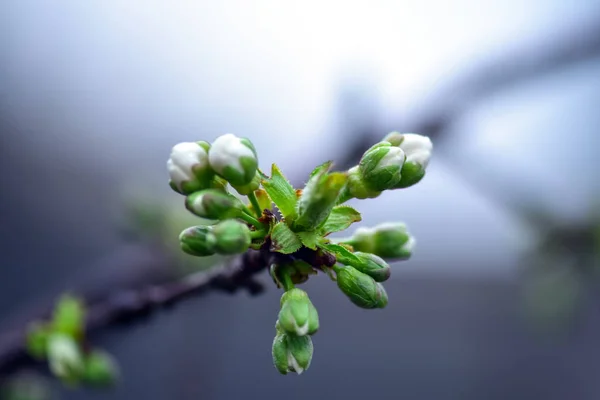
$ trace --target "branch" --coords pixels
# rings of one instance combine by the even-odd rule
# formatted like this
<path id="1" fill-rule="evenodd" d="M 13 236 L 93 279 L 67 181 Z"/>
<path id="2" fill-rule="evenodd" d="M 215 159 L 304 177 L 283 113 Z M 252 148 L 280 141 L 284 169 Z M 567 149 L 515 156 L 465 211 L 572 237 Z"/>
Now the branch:
<path id="1" fill-rule="evenodd" d="M 161 284 L 147 285 L 137 290 L 122 290 L 108 296 L 104 299 L 88 305 L 87 310 L 86 331 L 88 336 L 116 324 L 126 324 L 138 321 L 147 317 L 157 310 L 171 307 L 183 300 L 204 294 L 211 289 L 217 289 L 232 293 L 240 289 L 247 289 L 252 296 L 261 293 L 264 289 L 263 285 L 254 280 L 255 275 L 263 271 L 269 265 L 271 255 L 267 249 L 257 251 L 251 250 L 235 258 L 222 267 L 217 267 L 190 275 L 177 281 Z M 0 378 L 8 375 L 28 365 L 36 365 L 37 361 L 28 356 L 24 348 L 24 337 L 27 327 L 0 336 Z"/>

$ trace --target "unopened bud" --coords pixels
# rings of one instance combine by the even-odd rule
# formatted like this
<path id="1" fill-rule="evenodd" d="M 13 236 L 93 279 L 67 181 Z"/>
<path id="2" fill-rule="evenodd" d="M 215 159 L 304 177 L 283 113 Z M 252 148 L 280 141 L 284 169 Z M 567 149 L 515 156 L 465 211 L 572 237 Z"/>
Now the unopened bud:
<path id="1" fill-rule="evenodd" d="M 395 186 L 395 188 L 403 188 L 411 186 L 417 183 L 423 178 L 431 156 L 433 146 L 431 140 L 427 137 L 422 135 L 410 133 L 403 134 L 396 132 L 391 132 L 384 140 L 389 142 L 393 145 L 403 150 L 406 155 L 406 160 L 402 169 L 402 178 Z"/>
<path id="2" fill-rule="evenodd" d="M 349 240 L 344 242 L 353 247 L 355 251 L 368 253 L 372 253 L 380 257 L 388 259 L 407 259 L 411 256 L 415 244 L 415 240 L 408 232 L 405 224 L 401 223 L 384 223 L 371 228 L 358 228 Z"/>
<path id="3" fill-rule="evenodd" d="M 281 309 L 279 315 L 279 324 L 282 329 L 289 334 L 298 336 L 311 335 L 317 332 L 319 325 L 319 321 L 318 314 L 316 309 L 310 300 L 306 292 L 300 289 L 294 288 L 282 294 L 281 301 Z"/>
<path id="4" fill-rule="evenodd" d="M 170 185 L 172 189 L 181 194 L 188 194 L 206 188 L 210 186 L 210 182 L 214 174 L 209 164 L 208 152 L 210 145 L 206 142 L 185 142 L 177 144 L 172 148 L 169 160 L 167 162 L 167 167 L 170 177 Z"/>
<path id="5" fill-rule="evenodd" d="M 57 377 L 67 382 L 76 383 L 80 378 L 84 370 L 84 364 L 82 355 L 78 345 L 73 338 L 64 334 L 52 334 L 48 340 L 48 359 L 51 372 Z"/>
<path id="6" fill-rule="evenodd" d="M 238 186 L 242 186 L 250 184 L 255 177 L 258 165 L 258 161 L 256 151 L 252 143 L 247 138 L 240 138 L 232 134 L 228 133 L 217 138 L 213 143 L 208 154 L 210 165 L 216 173 L 228 181 L 231 185 Z"/>
<path id="7" fill-rule="evenodd" d="M 216 240 L 216 251 L 221 254 L 226 255 L 236 254 L 245 252 L 249 247 L 251 243 L 251 235 L 248 226 L 236 220 L 225 220 L 217 224 L 213 227 L 212 232 Z"/>
<path id="8" fill-rule="evenodd" d="M 107 353 L 103 351 L 95 350 L 87 355 L 85 359 L 85 367 L 83 375 L 86 382 L 95 386 L 111 386 L 115 384 L 119 375 L 119 369 L 113 358 Z"/>
<path id="9" fill-rule="evenodd" d="M 382 191 L 391 189 L 400 182 L 402 168 L 405 161 L 405 155 L 403 150 L 397 147 L 392 146 L 387 142 L 382 142 L 373 146 L 365 152 L 359 164 L 359 171 L 366 186 L 374 191 Z"/>
<path id="10" fill-rule="evenodd" d="M 272 349 L 273 361 L 275 366 L 279 372 L 285 375 L 289 372 L 293 372 L 300 374 L 309 368 L 312 359 L 313 351 L 313 344 L 310 336 L 295 336 L 282 333 L 278 333 L 274 339 Z"/>
<path id="11" fill-rule="evenodd" d="M 243 205 L 239 199 L 232 195 L 221 191 L 217 189 L 209 189 L 193 193 L 186 198 L 186 208 L 191 212 L 200 217 L 213 220 L 224 219 L 234 217 L 240 213 Z"/>
<path id="12" fill-rule="evenodd" d="M 350 265 L 359 271 L 372 277 L 375 281 L 380 282 L 386 281 L 390 276 L 391 272 L 390 265 L 381 258 L 374 254 L 359 252 L 355 252 L 354 255 L 358 258 L 359 262 L 353 263 Z"/>
<path id="13" fill-rule="evenodd" d="M 362 308 L 370 309 L 377 308 L 384 308 L 387 304 L 388 300 L 386 291 L 382 285 L 378 283 L 370 276 L 361 272 L 354 268 L 349 266 L 335 268 L 337 279 L 337 284 L 341 291 L 356 305 Z"/>
<path id="14" fill-rule="evenodd" d="M 186 254 L 203 257 L 212 255 L 216 253 L 216 248 L 217 240 L 210 226 L 195 226 L 186 229 L 180 233 L 179 239 L 181 248 Z"/>

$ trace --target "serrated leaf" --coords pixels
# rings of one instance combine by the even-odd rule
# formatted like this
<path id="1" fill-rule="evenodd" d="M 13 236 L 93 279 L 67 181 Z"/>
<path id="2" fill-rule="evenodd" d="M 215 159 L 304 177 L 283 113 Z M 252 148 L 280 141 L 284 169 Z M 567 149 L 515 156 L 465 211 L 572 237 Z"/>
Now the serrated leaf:
<path id="1" fill-rule="evenodd" d="M 293 187 L 281 172 L 277 166 L 274 163 L 272 166 L 271 177 L 262 181 L 262 184 L 265 190 L 276 205 L 288 223 L 296 218 L 296 207 L 297 201 L 296 192 Z"/>
<path id="2" fill-rule="evenodd" d="M 271 200 L 269 196 L 265 190 L 263 189 L 259 189 L 254 191 L 254 193 L 258 201 L 259 207 L 260 205 L 260 210 L 261 212 L 266 209 L 271 210 L 272 206 Z M 249 205 L 249 209 L 253 209 L 253 205 Z"/>
<path id="3" fill-rule="evenodd" d="M 331 161 L 326 161 L 326 162 L 316 167 L 311 173 L 309 177 L 310 178 L 320 173 L 321 171 L 328 172 L 331 168 L 333 164 L 333 162 Z"/>
<path id="4" fill-rule="evenodd" d="M 298 250 L 302 245 L 300 238 L 283 222 L 278 222 L 274 227 L 271 233 L 271 239 L 272 243 L 271 247 L 271 251 L 273 251 L 285 254 L 289 254 L 294 252 Z"/>
<path id="5" fill-rule="evenodd" d="M 351 224 L 362 220 L 361 215 L 357 210 L 349 206 L 335 206 L 332 210 L 327 219 L 319 229 L 320 233 L 325 236 L 331 233 L 343 231 L 348 228 Z"/>
<path id="6" fill-rule="evenodd" d="M 346 265 L 350 265 L 360 263 L 360 259 L 357 257 L 349 250 L 345 247 L 339 244 L 325 243 L 320 243 L 318 246 L 332 253 L 336 256 L 337 261 L 341 263 Z"/>
<path id="7" fill-rule="evenodd" d="M 297 235 L 300 239 L 304 246 L 309 248 L 313 250 L 316 250 L 317 246 L 317 242 L 320 236 L 315 232 L 313 231 L 309 231 L 311 232 L 301 232 L 297 233 Z"/>

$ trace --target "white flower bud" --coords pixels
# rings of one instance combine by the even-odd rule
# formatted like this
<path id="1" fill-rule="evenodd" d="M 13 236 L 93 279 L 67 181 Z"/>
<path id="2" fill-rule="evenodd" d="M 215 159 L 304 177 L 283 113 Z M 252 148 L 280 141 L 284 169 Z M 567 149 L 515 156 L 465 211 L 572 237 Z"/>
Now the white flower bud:
<path id="1" fill-rule="evenodd" d="M 403 139 L 399 146 L 404 152 L 406 155 L 406 162 L 415 163 L 419 165 L 423 168 L 427 168 L 432 152 L 433 145 L 429 137 L 424 136 L 417 134 L 407 133 L 409 134 L 403 134 Z"/>
<path id="2" fill-rule="evenodd" d="M 214 174 L 210 168 L 208 154 L 209 144 L 205 142 L 184 142 L 176 145 L 172 148 L 169 160 L 167 162 L 167 167 L 170 178 L 170 186 L 179 193 L 184 194 L 189 194 L 195 191 L 208 187 L 210 180 Z"/>
<path id="3" fill-rule="evenodd" d="M 217 138 L 213 143 L 208 154 L 210 165 L 216 173 L 228 181 L 234 186 L 241 186 L 249 184 L 255 176 L 258 164 L 256 152 L 251 142 L 247 139 L 238 137 L 232 134 L 228 133 Z"/>
<path id="4" fill-rule="evenodd" d="M 49 337 L 48 344 L 48 354 L 49 366 L 52 373 L 58 377 L 65 379 L 73 379 L 82 372 L 83 372 L 84 364 L 82 355 L 75 341 L 69 336 L 62 334 L 54 334 Z"/>

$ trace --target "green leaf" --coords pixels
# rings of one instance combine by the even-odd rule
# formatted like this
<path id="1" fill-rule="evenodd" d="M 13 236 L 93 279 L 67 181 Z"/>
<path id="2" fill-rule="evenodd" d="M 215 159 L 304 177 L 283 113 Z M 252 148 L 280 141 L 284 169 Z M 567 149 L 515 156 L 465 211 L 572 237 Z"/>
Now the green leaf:
<path id="1" fill-rule="evenodd" d="M 254 192 L 256 196 L 258 203 L 261 208 L 262 209 L 258 211 L 261 211 L 265 209 L 271 210 L 272 206 L 270 197 L 264 189 L 259 189 Z"/>
<path id="2" fill-rule="evenodd" d="M 294 188 L 284 176 L 276 165 L 273 163 L 272 168 L 271 177 L 262 181 L 262 185 L 272 200 L 276 205 L 286 220 L 291 222 L 296 216 L 296 205 L 297 201 L 296 192 Z"/>
<path id="3" fill-rule="evenodd" d="M 325 243 L 320 243 L 318 246 L 332 253 L 336 256 L 337 261 L 343 264 L 349 265 L 356 264 L 361 262 L 359 258 L 355 256 L 352 252 L 345 247 L 339 244 Z"/>
<path id="4" fill-rule="evenodd" d="M 298 250 L 302 245 L 300 238 L 283 222 L 278 222 L 274 227 L 271 234 L 272 245 L 271 246 L 271 251 L 273 251 L 285 254 L 289 254 L 294 252 Z"/>
<path id="5" fill-rule="evenodd" d="M 358 211 L 351 207 L 347 206 L 335 206 L 332 210 L 328 218 L 319 229 L 320 233 L 325 236 L 331 233 L 342 231 L 348 228 L 351 224 L 362 220 L 361 215 Z"/>
<path id="6" fill-rule="evenodd" d="M 85 309 L 83 303 L 77 298 L 68 294 L 61 297 L 56 306 L 53 316 L 53 329 L 58 332 L 74 337 L 77 337 L 83 333 L 83 331 L 85 320 Z"/>
<path id="7" fill-rule="evenodd" d="M 328 172 L 331 168 L 333 164 L 333 162 L 332 161 L 328 161 L 316 167 L 311 173 L 309 177 L 310 178 L 320 173 L 322 172 L 320 171 Z"/>
<path id="8" fill-rule="evenodd" d="M 297 233 L 297 234 L 301 241 L 304 246 L 309 248 L 313 250 L 316 250 L 317 246 L 317 242 L 320 236 L 316 233 L 318 232 L 311 231 L 307 231 L 309 232 L 301 232 Z"/>

